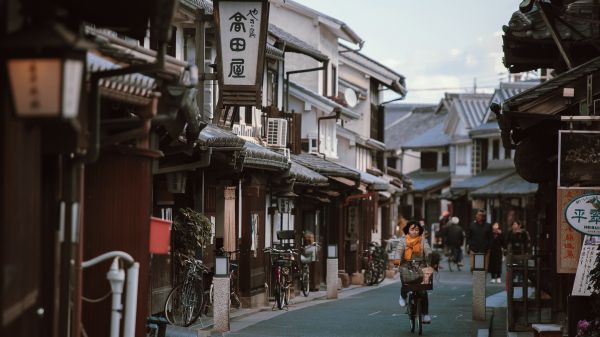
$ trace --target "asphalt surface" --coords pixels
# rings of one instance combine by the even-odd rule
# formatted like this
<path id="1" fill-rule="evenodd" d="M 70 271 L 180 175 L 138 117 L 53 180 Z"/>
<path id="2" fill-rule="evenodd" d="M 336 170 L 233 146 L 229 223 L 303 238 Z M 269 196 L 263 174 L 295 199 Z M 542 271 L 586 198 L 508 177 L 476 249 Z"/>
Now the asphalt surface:
<path id="1" fill-rule="evenodd" d="M 243 337 L 258 336 L 324 336 L 331 337 L 342 336 L 346 337 L 355 336 L 412 336 L 406 309 L 398 306 L 398 300 L 400 284 L 398 278 L 394 281 L 387 280 L 387 285 L 364 287 L 342 292 L 338 300 L 316 300 L 291 305 L 288 311 L 264 311 L 238 319 L 231 324 L 231 331 L 222 335 Z M 429 291 L 431 324 L 424 326 L 423 336 L 471 336 L 472 325 L 471 314 L 471 275 L 470 271 L 452 272 L 443 269 L 435 278 L 433 291 Z M 489 294 L 501 290 L 501 286 L 493 286 Z"/>

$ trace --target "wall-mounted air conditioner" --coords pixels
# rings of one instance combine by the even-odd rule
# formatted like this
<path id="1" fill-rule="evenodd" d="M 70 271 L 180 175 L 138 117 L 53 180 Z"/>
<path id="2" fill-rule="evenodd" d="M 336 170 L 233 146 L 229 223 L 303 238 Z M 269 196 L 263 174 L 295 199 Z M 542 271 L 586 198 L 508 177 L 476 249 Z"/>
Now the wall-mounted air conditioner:
<path id="1" fill-rule="evenodd" d="M 267 139 L 267 145 L 275 147 L 286 147 L 287 141 L 287 137 L 288 129 L 287 120 L 280 118 L 268 118 Z"/>

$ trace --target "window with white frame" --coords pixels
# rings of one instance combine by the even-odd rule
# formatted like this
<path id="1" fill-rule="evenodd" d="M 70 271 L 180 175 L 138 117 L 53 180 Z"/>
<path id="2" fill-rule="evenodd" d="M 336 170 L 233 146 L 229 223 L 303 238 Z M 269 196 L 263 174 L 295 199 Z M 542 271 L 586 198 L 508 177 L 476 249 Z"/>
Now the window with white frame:
<path id="1" fill-rule="evenodd" d="M 467 155 L 468 145 L 466 144 L 458 144 L 456 147 L 456 165 L 466 165 L 467 163 Z"/>

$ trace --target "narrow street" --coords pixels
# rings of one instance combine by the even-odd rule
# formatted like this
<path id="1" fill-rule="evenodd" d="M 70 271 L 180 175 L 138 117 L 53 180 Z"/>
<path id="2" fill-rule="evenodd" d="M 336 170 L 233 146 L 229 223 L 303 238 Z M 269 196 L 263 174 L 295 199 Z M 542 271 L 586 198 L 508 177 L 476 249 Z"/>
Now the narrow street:
<path id="1" fill-rule="evenodd" d="M 403 308 L 398 305 L 398 300 L 400 283 L 397 277 L 394 281 L 383 286 L 363 287 L 343 292 L 337 301 L 325 300 L 317 300 L 290 306 L 290 311 L 268 311 L 249 316 L 232 322 L 231 332 L 225 336 L 374 336 L 411 336 L 408 319 Z M 471 275 L 469 271 L 451 272 L 444 269 L 435 277 L 434 290 L 430 292 L 430 313 L 432 317 L 432 324 L 424 325 L 424 335 L 435 336 L 469 336 L 471 329 Z M 488 286 L 488 296 L 503 289 L 501 285 Z"/>

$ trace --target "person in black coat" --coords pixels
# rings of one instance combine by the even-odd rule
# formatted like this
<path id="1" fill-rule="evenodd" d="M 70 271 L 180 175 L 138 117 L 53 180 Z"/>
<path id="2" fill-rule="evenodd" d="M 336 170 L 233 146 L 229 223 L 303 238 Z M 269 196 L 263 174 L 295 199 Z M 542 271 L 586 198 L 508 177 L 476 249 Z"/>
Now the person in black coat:
<path id="1" fill-rule="evenodd" d="M 502 263 L 504 244 L 504 237 L 500 228 L 499 224 L 497 222 L 492 225 L 492 230 L 493 238 L 490 245 L 490 252 L 488 272 L 491 274 L 491 283 L 502 283 L 501 279 L 502 267 Z"/>
<path id="2" fill-rule="evenodd" d="M 452 217 L 449 225 L 446 229 L 445 242 L 446 247 L 457 264 L 460 268 L 463 265 L 462 260 L 462 246 L 464 243 L 464 234 L 462 229 L 459 225 L 459 217 Z"/>
<path id="3" fill-rule="evenodd" d="M 476 218 L 474 222 L 470 224 L 467 235 L 467 242 L 469 246 L 470 260 L 470 268 L 473 272 L 474 262 L 474 253 L 485 253 L 485 269 L 487 270 L 489 259 L 489 250 L 491 242 L 493 238 L 492 229 L 491 225 L 485 221 L 486 212 L 482 208 L 476 214 Z"/>

